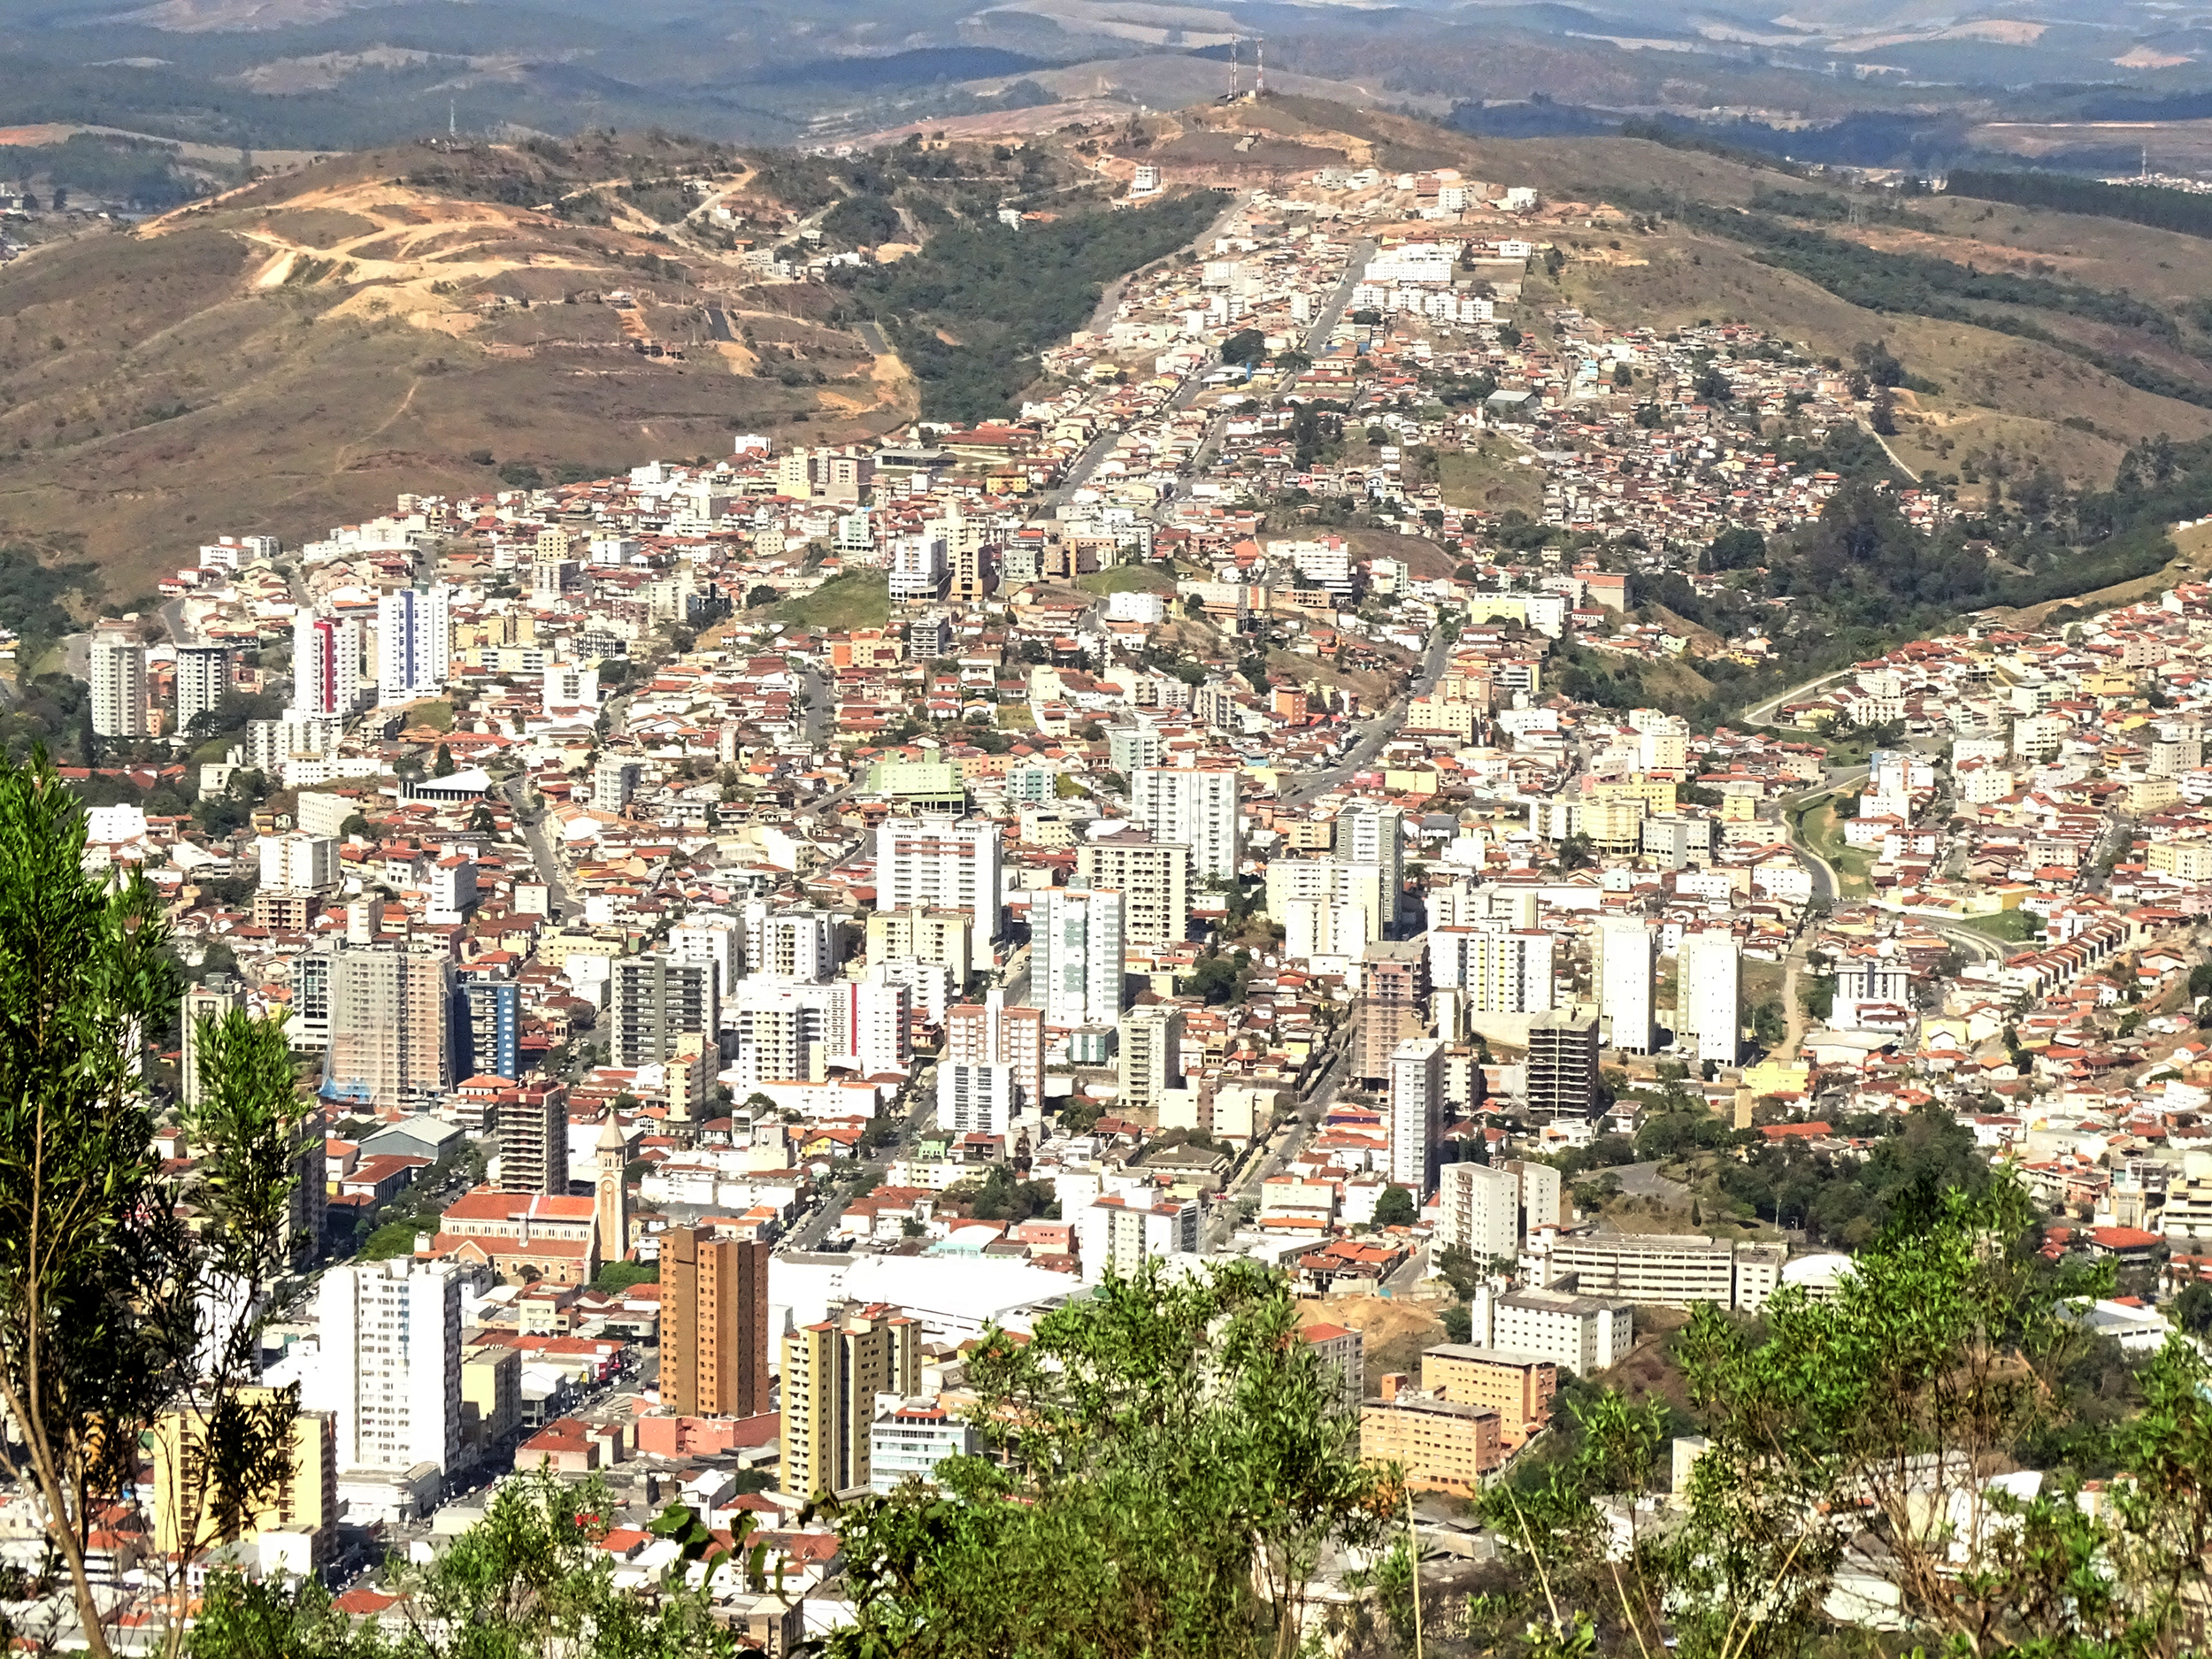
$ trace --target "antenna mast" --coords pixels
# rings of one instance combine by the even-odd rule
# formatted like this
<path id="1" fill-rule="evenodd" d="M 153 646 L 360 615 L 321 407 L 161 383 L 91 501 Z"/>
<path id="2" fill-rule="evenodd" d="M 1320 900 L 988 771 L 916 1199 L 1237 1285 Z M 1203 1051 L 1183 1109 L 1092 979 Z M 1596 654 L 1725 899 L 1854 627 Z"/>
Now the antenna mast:
<path id="1" fill-rule="evenodd" d="M 1240 96 L 1240 37 L 1233 36 L 1230 44 L 1228 102 L 1236 102 Z"/>
<path id="2" fill-rule="evenodd" d="M 1256 101 L 1264 97 L 1264 35 L 1256 38 L 1256 78 L 1254 96 Z"/>
<path id="3" fill-rule="evenodd" d="M 457 106 L 454 100 L 449 99 L 449 138 L 457 138 Z"/>

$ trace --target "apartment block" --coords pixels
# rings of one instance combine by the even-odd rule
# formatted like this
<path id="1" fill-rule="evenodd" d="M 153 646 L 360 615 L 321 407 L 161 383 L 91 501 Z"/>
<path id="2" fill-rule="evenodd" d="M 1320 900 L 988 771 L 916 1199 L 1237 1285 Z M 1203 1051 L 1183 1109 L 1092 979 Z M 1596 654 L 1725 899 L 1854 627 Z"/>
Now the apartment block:
<path id="1" fill-rule="evenodd" d="M 1382 1379 L 1382 1396 L 1363 1402 L 1361 1412 L 1361 1456 L 1370 1463 L 1399 1465 L 1410 1489 L 1471 1497 L 1503 1462 L 1502 1419 L 1496 1409 L 1442 1400 L 1403 1387 L 1403 1379 L 1394 1373 Z"/>
<path id="2" fill-rule="evenodd" d="M 1634 1342 L 1633 1304 L 1628 1301 L 1540 1288 L 1522 1288 L 1496 1296 L 1493 1303 L 1491 1339 L 1500 1348 L 1540 1356 L 1578 1378 L 1593 1377 L 1624 1358 Z"/>
<path id="3" fill-rule="evenodd" d="M 1164 1093 L 1181 1087 L 1180 1048 L 1183 1025 L 1182 1010 L 1167 1004 L 1145 1004 L 1128 1010 L 1117 1024 L 1118 1066 L 1120 1087 L 1118 1100 L 1122 1107 L 1143 1110 L 1156 1110 Z"/>
<path id="4" fill-rule="evenodd" d="M 770 1409 L 768 1281 L 769 1244 L 721 1237 L 704 1228 L 677 1227 L 664 1233 L 660 1253 L 663 1264 L 661 1371 L 664 1402 L 679 1416 L 751 1417 Z"/>
<path id="5" fill-rule="evenodd" d="M 1547 1356 L 1532 1352 L 1451 1343 L 1424 1351 L 1419 1380 L 1422 1393 L 1454 1402 L 1488 1408 L 1499 1412 L 1501 1440 L 1507 1450 L 1516 1449 L 1548 1423 L 1557 1388 L 1557 1363 Z"/>
<path id="6" fill-rule="evenodd" d="M 711 964 L 683 961 L 658 953 L 617 959 L 613 964 L 610 1014 L 611 1064 L 629 1068 L 660 1063 L 675 1054 L 678 1038 L 687 1033 L 716 1033 L 719 1024 L 714 969 Z"/>
<path id="7" fill-rule="evenodd" d="M 849 1494 L 867 1489 L 872 1481 L 872 1436 L 876 1396 L 887 1393 L 907 1397 L 919 1393 L 919 1326 L 915 1321 L 880 1303 L 856 1309 L 848 1303 L 825 1320 L 784 1336 L 780 1374 L 781 1415 L 780 1487 L 788 1494 Z"/>
<path id="8" fill-rule="evenodd" d="M 1113 888 L 1124 895 L 1125 938 L 1132 946 L 1156 947 L 1181 943 L 1189 936 L 1191 849 L 1181 843 L 1158 841 L 1136 828 L 1123 828 L 1077 845 L 1076 879 L 1094 887 Z"/>

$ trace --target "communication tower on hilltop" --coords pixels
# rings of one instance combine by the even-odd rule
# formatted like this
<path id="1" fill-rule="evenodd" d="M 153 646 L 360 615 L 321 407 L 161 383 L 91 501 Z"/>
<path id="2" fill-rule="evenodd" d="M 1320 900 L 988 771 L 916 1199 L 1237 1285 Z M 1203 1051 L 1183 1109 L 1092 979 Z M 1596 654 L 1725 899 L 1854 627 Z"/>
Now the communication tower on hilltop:
<path id="1" fill-rule="evenodd" d="M 1253 96 L 1256 101 L 1264 97 L 1264 37 L 1256 38 L 1256 78 Z"/>

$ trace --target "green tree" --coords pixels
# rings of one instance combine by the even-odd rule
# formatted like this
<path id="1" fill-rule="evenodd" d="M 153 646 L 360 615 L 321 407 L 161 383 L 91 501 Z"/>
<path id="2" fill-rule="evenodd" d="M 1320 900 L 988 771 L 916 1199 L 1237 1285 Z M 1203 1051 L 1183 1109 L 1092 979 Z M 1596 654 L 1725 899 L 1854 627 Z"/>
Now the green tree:
<path id="1" fill-rule="evenodd" d="M 255 1390 L 262 1318 L 289 1265 L 291 1165 L 303 1115 L 280 1025 L 236 1012 L 186 1034 L 198 1043 L 202 1089 L 180 1116 L 197 1157 L 181 1176 L 166 1176 L 152 1144 L 155 1125 L 144 1068 L 150 1041 L 171 1028 L 182 986 L 158 896 L 135 871 L 115 886 L 83 872 L 83 811 L 42 752 L 0 777 L 0 1402 L 11 1420 L 0 1468 L 39 1501 L 47 1540 L 95 1655 L 111 1651 L 86 1558 L 86 1536 L 107 1507 L 134 1499 L 139 1440 L 165 1407 L 185 1412 L 184 1440 L 208 1453 L 180 1459 L 180 1502 L 231 1533 L 288 1460 L 296 1395 Z M 182 1571 L 166 1587 L 182 1595 Z"/>
<path id="2" fill-rule="evenodd" d="M 1373 1224 L 1379 1227 L 1412 1225 L 1417 1219 L 1418 1212 L 1411 1194 L 1402 1187 L 1390 1184 L 1377 1200 L 1373 1214 Z"/>
<path id="3" fill-rule="evenodd" d="M 1041 1659 L 1088 1659 L 1105 1653 L 1177 1655 L 1187 1659 L 1296 1654 L 1310 1578 L 1325 1548 L 1371 1548 L 1397 1509 L 1393 1481 L 1357 1458 L 1357 1420 L 1340 1408 L 1340 1383 L 1295 1336 L 1300 1316 L 1286 1281 L 1242 1260 L 1181 1279 L 1148 1265 L 1133 1280 L 1110 1276 L 1097 1294 L 1042 1317 L 1027 1343 L 992 1331 L 970 1361 L 974 1414 L 991 1455 L 950 1459 L 936 1471 L 944 1494 L 914 1483 L 845 1510 L 841 1531 L 854 1621 L 831 1637 L 833 1659 L 899 1654 L 915 1659 L 976 1659 L 1017 1653 Z"/>

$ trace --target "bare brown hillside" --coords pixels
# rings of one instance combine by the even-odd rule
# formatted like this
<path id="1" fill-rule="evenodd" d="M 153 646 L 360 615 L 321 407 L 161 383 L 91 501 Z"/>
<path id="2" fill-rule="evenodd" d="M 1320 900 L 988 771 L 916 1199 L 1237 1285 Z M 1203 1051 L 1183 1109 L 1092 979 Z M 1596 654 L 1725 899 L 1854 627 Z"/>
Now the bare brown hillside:
<path id="1" fill-rule="evenodd" d="M 755 282 L 731 237 L 687 218 L 681 181 L 623 195 L 642 158 L 565 150 L 553 166 L 512 151 L 457 156 L 412 148 L 335 158 L 139 227 L 50 245 L 0 271 L 0 534 L 81 549 L 105 568 L 112 597 L 139 594 L 198 541 L 218 532 L 267 531 L 292 540 L 390 506 L 397 492 L 487 488 L 504 467 L 595 475 L 650 457 L 723 454 L 733 431 L 801 429 L 828 442 L 890 428 L 911 418 L 913 394 L 901 365 L 828 322 L 826 290 Z M 770 232 L 797 217 L 764 193 L 742 160 L 678 150 L 650 157 L 654 173 L 706 180 L 697 207 L 726 198 Z"/>

